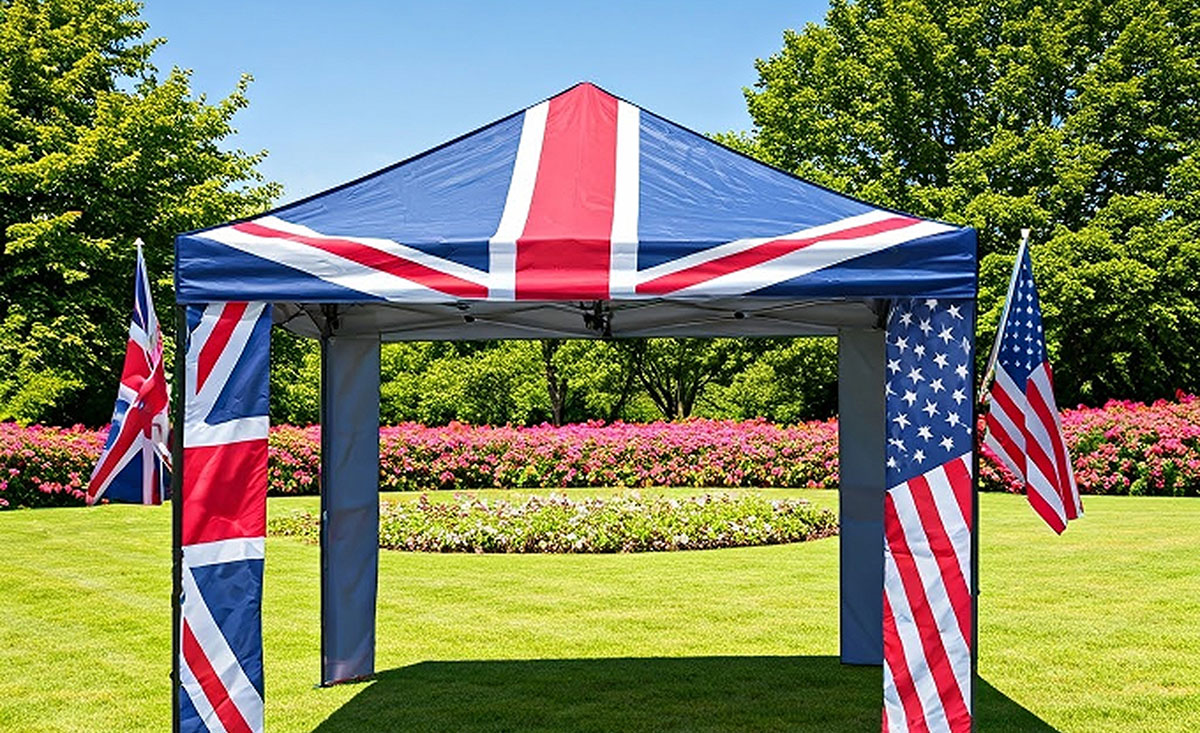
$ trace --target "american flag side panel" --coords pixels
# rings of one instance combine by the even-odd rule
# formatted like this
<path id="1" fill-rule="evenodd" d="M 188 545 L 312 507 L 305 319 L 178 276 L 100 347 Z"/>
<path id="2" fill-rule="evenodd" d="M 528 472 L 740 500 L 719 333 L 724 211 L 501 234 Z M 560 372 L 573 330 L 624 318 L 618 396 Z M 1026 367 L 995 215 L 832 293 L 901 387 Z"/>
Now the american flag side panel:
<path id="1" fill-rule="evenodd" d="M 187 308 L 189 339 L 186 355 L 181 537 L 182 547 L 182 619 L 179 643 L 180 692 L 178 713 L 181 731 L 261 731 L 263 727 L 263 676 L 261 626 L 261 597 L 266 509 L 270 307 L 263 303 L 217 303 Z"/>
<path id="2" fill-rule="evenodd" d="M 972 729 L 972 653 L 973 597 L 971 593 L 973 396 L 973 300 L 905 299 L 894 303 L 887 321 L 886 370 L 887 449 L 886 454 L 884 621 L 884 695 L 883 730 L 964 733 Z"/>

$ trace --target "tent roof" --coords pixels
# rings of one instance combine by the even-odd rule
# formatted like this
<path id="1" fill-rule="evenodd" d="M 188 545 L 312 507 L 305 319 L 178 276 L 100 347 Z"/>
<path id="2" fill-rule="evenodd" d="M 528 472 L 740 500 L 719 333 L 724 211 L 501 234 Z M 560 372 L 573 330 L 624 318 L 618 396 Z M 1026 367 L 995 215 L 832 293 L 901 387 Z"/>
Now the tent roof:
<path id="1" fill-rule="evenodd" d="M 497 314 L 511 311 L 516 303 L 727 302 L 742 295 L 758 300 L 857 301 L 905 296 L 975 297 L 975 231 L 873 207 L 767 166 L 583 82 L 553 97 L 408 160 L 254 218 L 181 235 L 176 240 L 177 298 L 182 304 L 248 299 L 281 303 L 383 303 L 484 309 Z"/>

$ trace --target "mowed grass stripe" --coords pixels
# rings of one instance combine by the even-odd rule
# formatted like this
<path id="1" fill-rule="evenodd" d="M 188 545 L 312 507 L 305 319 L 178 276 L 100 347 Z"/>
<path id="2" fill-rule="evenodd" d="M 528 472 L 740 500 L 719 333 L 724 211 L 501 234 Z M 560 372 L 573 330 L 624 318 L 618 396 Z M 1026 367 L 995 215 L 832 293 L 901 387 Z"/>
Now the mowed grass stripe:
<path id="1" fill-rule="evenodd" d="M 264 602 L 268 729 L 340 731 L 377 727 L 412 730 L 864 730 L 878 725 L 879 668 L 847 668 L 837 664 L 837 539 L 782 546 L 632 555 L 437 555 L 391 552 L 381 554 L 377 666 L 383 672 L 374 683 L 314 689 L 318 673 L 318 550 L 295 539 L 269 538 Z M 1176 731 L 1200 730 L 1200 503 L 1198 499 L 1086 497 L 1087 515 L 1058 539 L 1034 516 L 1022 497 L 987 494 L 982 501 L 981 730 Z M 169 507 L 101 507 L 0 513 L 0 731 L 164 730 L 169 725 Z M 810 498 L 819 506 L 836 506 L 836 492 L 777 490 L 766 495 Z M 271 515 L 318 505 L 315 496 L 270 500 Z M 500 490 L 477 495 L 514 497 Z"/>

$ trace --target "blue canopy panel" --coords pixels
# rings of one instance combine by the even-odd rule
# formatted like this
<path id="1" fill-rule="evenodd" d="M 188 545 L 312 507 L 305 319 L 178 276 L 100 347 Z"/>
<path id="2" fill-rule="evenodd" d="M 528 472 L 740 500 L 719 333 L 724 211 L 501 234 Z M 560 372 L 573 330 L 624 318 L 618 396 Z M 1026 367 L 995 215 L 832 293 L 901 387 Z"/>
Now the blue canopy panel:
<path id="1" fill-rule="evenodd" d="M 705 300 L 749 295 L 793 300 L 807 298 L 975 297 L 975 232 L 870 206 L 771 168 L 585 83 L 456 140 L 368 176 L 254 218 L 178 236 L 176 243 L 177 298 L 182 304 L 221 301 L 439 303 L 465 301 Z"/>

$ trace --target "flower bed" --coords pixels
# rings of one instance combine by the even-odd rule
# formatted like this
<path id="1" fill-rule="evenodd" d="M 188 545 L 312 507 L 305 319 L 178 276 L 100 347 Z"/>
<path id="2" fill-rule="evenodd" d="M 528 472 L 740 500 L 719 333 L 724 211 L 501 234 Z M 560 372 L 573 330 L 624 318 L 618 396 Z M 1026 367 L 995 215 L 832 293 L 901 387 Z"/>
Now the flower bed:
<path id="1" fill-rule="evenodd" d="M 448 489 L 683 486 L 693 487 L 835 487 L 837 478 L 837 422 L 819 421 L 784 427 L 761 421 L 694 420 L 678 423 L 505 427 L 453 425 L 431 428 L 409 423 L 380 429 L 381 489 L 424 491 Z M 1152 403 L 1111 402 L 1101 408 L 1064 410 L 1062 418 L 1078 481 L 1084 493 L 1200 495 L 1200 398 L 1180 394 L 1177 400 Z M 0 508 L 83 504 L 83 489 L 108 432 L 77 428 L 23 427 L 0 423 Z M 274 495 L 316 494 L 319 487 L 319 427 L 277 426 L 270 433 L 269 491 Z M 986 459 L 980 463 L 984 490 L 1015 490 L 1009 476 Z"/>
<path id="2" fill-rule="evenodd" d="M 663 497 L 644 498 L 635 492 L 624 495 L 575 501 L 561 494 L 528 498 L 520 504 L 456 495 L 453 502 L 431 502 L 425 493 L 415 502 L 381 501 L 379 545 L 385 549 L 436 552 L 513 553 L 600 553 L 690 550 L 791 543 L 831 536 L 837 533 L 836 516 L 829 510 L 815 508 L 805 500 L 770 501 L 758 496 L 706 495 L 675 500 Z M 315 544 L 319 539 L 318 516 L 305 512 L 273 520 L 268 527 L 271 535 L 298 536 Z"/>
<path id="3" fill-rule="evenodd" d="M 1061 418 L 1077 482 L 1083 493 L 1098 494 L 1200 496 L 1200 397 L 1179 393 L 1176 402 L 1161 400 L 1149 405 L 1126 401 L 1111 401 L 1101 408 L 1082 408 L 1062 411 Z M 1001 469 L 993 460 L 982 460 L 981 464 L 981 487 L 986 490 L 1022 491 L 1005 468 Z"/>

